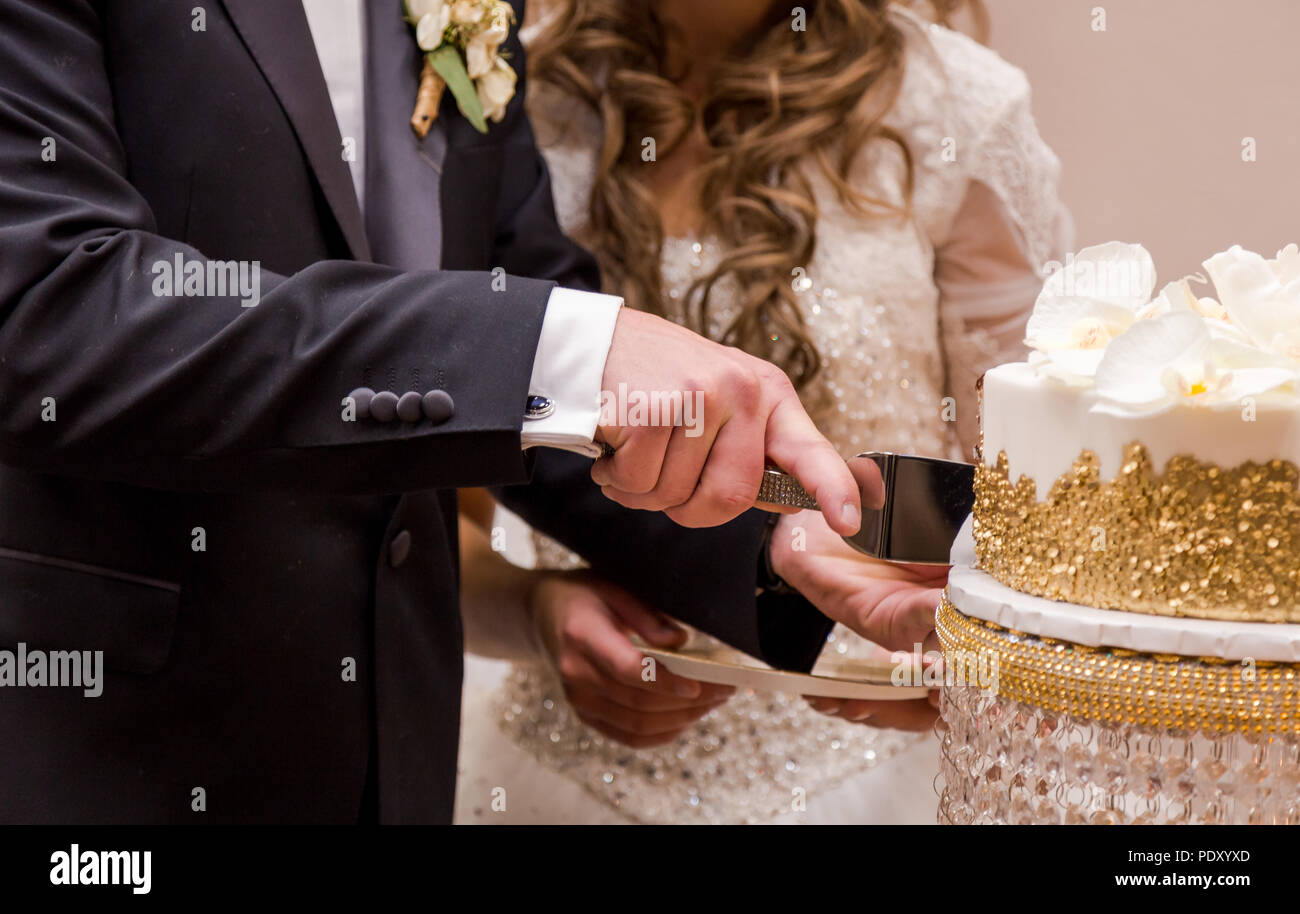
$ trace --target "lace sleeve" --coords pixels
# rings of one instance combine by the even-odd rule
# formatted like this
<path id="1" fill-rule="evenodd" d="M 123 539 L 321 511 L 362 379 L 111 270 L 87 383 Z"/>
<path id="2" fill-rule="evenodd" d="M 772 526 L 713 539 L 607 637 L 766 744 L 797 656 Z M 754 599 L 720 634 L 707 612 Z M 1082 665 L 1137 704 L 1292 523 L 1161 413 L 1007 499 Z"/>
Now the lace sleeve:
<path id="1" fill-rule="evenodd" d="M 976 180 L 970 184 L 945 244 L 936 250 L 936 280 L 940 293 L 940 316 L 948 395 L 956 401 L 956 434 L 963 457 L 969 460 L 978 439 L 976 387 L 979 376 L 996 364 L 1024 359 L 1024 326 L 1041 285 L 1041 275 L 1030 255 L 1025 235 L 1009 206 L 987 185 Z M 1070 222 L 1063 207 L 1055 206 L 1053 233 L 1042 240 L 1043 258 L 1061 257 L 1069 242 Z"/>
<path id="2" fill-rule="evenodd" d="M 1059 195 L 1060 161 L 1040 136 L 1032 114 L 1030 85 L 1023 72 L 971 40 L 935 26 L 929 34 L 941 61 L 948 93 L 942 120 L 958 139 L 956 185 L 947 195 L 946 215 L 934 236 L 936 281 L 940 295 L 939 308 L 948 392 L 956 401 L 956 438 L 968 458 L 979 437 L 975 384 L 982 373 L 996 364 L 1024 358 L 1023 330 L 1049 261 L 1061 259 L 1072 240 L 1072 224 Z"/>
<path id="3" fill-rule="evenodd" d="M 1060 161 L 1039 134 L 1032 112 L 1030 86 L 1024 73 L 997 57 L 993 66 L 986 59 L 983 92 L 976 93 L 967 116 L 971 143 L 957 155 L 967 180 L 984 185 L 1003 204 L 1007 217 L 1016 230 L 1025 257 L 1039 274 L 1047 261 L 1059 254 L 1064 208 L 1059 195 Z M 976 64 L 976 60 L 966 56 L 956 68 Z"/>

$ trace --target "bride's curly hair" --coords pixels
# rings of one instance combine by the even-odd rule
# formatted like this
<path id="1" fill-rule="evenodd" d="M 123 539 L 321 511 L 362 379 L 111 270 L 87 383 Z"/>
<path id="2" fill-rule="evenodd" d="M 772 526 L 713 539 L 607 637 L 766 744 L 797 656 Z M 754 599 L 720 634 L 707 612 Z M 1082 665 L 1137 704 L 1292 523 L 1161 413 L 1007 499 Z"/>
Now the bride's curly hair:
<path id="1" fill-rule="evenodd" d="M 590 230 L 581 238 L 598 256 L 607 285 L 638 309 L 665 314 L 659 259 L 665 235 L 652 194 L 640 180 L 643 137 L 655 137 L 657 158 L 668 155 L 700 121 L 708 148 L 701 181 L 704 230 L 722 241 L 723 253 L 716 270 L 691 285 L 686 302 L 689 326 L 707 334 L 711 292 L 723 277 L 733 276 L 740 310 L 718 340 L 780 364 L 801 391 L 818 372 L 822 360 L 808 334 L 791 280 L 813 256 L 817 213 L 811 186 L 798 163 L 812 161 L 846 205 L 866 216 L 906 213 L 912 197 L 913 161 L 903 137 L 883 121 L 897 100 L 903 76 L 905 36 L 889 9 L 897 0 L 804 0 L 805 30 L 793 29 L 792 8 L 774 5 L 765 23 L 742 44 L 745 50 L 718 65 L 702 103 L 697 106 L 666 71 L 674 37 L 649 0 L 555 0 L 560 7 L 530 48 L 530 75 L 584 101 L 600 115 L 604 132 L 590 204 Z M 874 140 L 897 145 L 905 168 L 903 204 L 874 198 L 848 183 L 849 170 L 857 153 Z M 968 8 L 981 35 L 988 27 L 981 0 L 927 0 L 933 19 L 945 24 L 963 8 Z"/>

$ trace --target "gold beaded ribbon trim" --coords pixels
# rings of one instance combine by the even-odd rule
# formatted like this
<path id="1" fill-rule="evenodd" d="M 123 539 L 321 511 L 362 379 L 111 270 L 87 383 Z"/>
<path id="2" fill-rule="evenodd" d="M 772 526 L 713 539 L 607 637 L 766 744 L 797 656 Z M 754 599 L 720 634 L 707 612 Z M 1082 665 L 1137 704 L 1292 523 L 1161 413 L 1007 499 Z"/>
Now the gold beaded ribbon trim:
<path id="1" fill-rule="evenodd" d="M 1084 450 L 1070 471 L 1053 482 L 1045 500 L 1038 502 L 1035 482 L 1024 476 L 1012 483 L 1006 453 L 999 454 L 995 467 L 978 464 L 975 477 L 974 538 L 980 568 L 1019 592 L 1087 606 L 1151 614 L 1237 621 L 1300 622 L 1300 470 L 1291 462 L 1246 463 L 1230 470 L 1182 456 L 1171 459 L 1162 473 L 1155 473 L 1147 449 L 1139 443 L 1127 445 L 1119 474 L 1112 480 L 1102 480 L 1097 455 Z"/>
<path id="2" fill-rule="evenodd" d="M 943 593 L 935 624 L 951 680 L 955 659 L 969 663 L 978 656 L 987 668 L 997 670 L 993 690 L 1000 696 L 1057 713 L 1063 713 L 1104 723 L 1189 731 L 1300 732 L 1300 665 L 1244 662 L 1140 653 L 1108 648 L 1095 648 L 1023 634 L 962 614 Z"/>

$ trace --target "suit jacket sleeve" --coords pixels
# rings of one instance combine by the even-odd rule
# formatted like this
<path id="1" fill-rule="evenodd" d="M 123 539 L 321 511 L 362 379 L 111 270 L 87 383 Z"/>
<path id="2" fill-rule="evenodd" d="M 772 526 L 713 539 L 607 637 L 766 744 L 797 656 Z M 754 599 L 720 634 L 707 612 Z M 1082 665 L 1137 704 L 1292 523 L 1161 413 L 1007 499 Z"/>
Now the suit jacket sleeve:
<path id="1" fill-rule="evenodd" d="M 183 260 L 206 265 L 202 252 L 158 234 L 150 208 L 130 182 L 105 71 L 96 7 L 87 2 L 34 3 L 0 0 L 6 59 L 0 70 L 0 431 L 0 461 L 34 470 L 176 489 L 303 489 L 328 492 L 386 492 L 523 480 L 528 468 L 519 443 L 521 413 L 551 281 L 510 277 L 508 292 L 493 292 L 489 273 L 404 273 L 381 265 L 326 260 L 287 277 L 260 270 L 261 302 L 244 308 L 238 296 L 160 295 L 155 265 Z M 347 421 L 342 398 L 361 385 L 405 391 L 420 377 L 428 388 L 439 373 L 476 382 L 451 388 L 455 414 L 447 424 Z"/>

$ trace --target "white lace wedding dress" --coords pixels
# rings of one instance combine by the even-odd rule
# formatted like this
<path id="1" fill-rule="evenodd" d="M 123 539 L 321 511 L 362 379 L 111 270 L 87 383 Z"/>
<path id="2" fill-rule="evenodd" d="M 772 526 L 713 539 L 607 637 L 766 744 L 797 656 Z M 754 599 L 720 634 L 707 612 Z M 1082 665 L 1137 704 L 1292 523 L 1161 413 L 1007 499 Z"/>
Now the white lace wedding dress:
<path id="1" fill-rule="evenodd" d="M 976 431 L 975 380 L 988 366 L 1019 357 L 1023 323 L 1048 260 L 1060 257 L 1069 223 L 1057 195 L 1058 162 L 1034 128 L 1025 76 L 989 50 L 958 34 L 898 12 L 909 36 L 904 87 L 889 120 L 907 139 L 916 167 L 912 218 L 866 220 L 844 209 L 817 170 L 809 168 L 819 210 L 817 251 L 798 286 L 806 322 L 826 366 L 818 380 L 832 404 L 820 428 L 845 456 L 872 448 L 953 457 L 969 452 Z M 934 822 L 938 743 L 933 735 L 881 730 L 818 715 L 799 696 L 742 693 L 701 720 L 671 745 L 634 751 L 604 738 L 578 721 L 544 660 L 518 660 L 507 673 L 500 665 L 471 659 L 467 677 L 457 822 Z M 536 85 L 528 106 L 553 179 L 558 216 L 566 231 L 582 239 L 600 132 L 595 114 L 546 86 Z M 670 307 L 682 301 L 692 280 L 707 273 L 719 252 L 708 238 L 673 238 L 663 247 L 662 266 Z M 894 200 L 902 199 L 902 156 L 883 142 L 862 151 L 851 178 L 865 191 Z M 825 650 L 860 656 L 872 646 L 838 625 Z M 571 561 L 556 544 L 542 540 L 535 551 L 542 565 Z M 732 317 L 725 285 L 714 292 L 719 324 Z M 504 788 L 505 809 L 493 808 L 493 789 Z M 806 810 L 791 801 L 802 793 Z"/>

